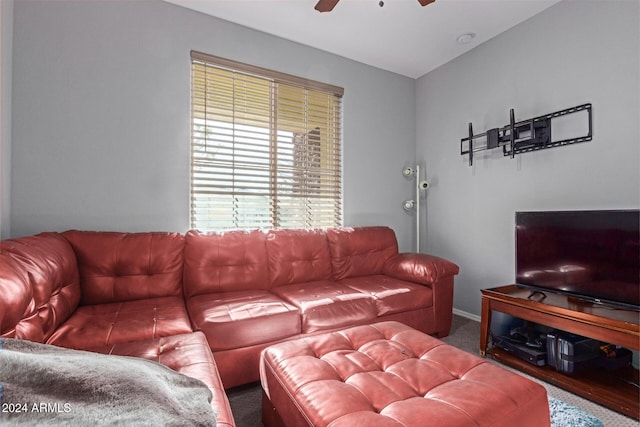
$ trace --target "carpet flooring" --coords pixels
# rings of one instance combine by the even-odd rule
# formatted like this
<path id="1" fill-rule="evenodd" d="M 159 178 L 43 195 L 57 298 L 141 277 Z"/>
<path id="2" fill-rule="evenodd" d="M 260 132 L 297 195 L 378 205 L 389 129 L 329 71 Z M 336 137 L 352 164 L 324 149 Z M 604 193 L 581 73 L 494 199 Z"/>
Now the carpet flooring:
<path id="1" fill-rule="evenodd" d="M 261 420 L 261 389 L 259 383 L 255 383 L 231 389 L 227 392 L 237 427 L 263 427 Z M 569 405 L 574 406 L 586 412 L 601 421 L 605 427 L 640 427 L 639 422 L 623 415 L 532 377 L 529 378 L 540 383 L 547 389 L 548 395 Z M 442 340 L 449 344 L 476 355 L 478 354 L 480 325 L 477 321 L 454 315 L 450 335 Z M 590 424 L 571 424 L 577 426 L 590 427 Z M 562 424 L 556 424 L 552 427 L 566 427 Z"/>

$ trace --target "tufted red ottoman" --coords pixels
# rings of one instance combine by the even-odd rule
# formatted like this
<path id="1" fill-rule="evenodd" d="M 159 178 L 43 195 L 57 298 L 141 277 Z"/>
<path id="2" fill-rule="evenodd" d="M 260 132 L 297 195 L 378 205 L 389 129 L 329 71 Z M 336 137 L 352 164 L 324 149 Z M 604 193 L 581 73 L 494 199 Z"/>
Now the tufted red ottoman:
<path id="1" fill-rule="evenodd" d="M 538 427 L 550 425 L 549 412 L 546 390 L 540 385 L 515 373 L 503 369 L 481 358 L 462 351 L 437 339 L 397 322 L 383 322 L 299 339 L 270 346 L 262 353 L 260 370 L 263 392 L 263 421 L 267 427 L 338 426 L 352 427 L 467 426 L 499 426 Z"/>

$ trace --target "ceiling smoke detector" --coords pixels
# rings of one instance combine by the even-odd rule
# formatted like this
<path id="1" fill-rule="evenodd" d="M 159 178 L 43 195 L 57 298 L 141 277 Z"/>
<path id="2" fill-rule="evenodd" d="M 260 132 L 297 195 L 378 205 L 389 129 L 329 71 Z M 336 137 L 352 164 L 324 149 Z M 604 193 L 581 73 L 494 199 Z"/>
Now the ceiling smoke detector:
<path id="1" fill-rule="evenodd" d="M 462 45 L 466 44 L 470 42 L 475 38 L 476 34 L 471 32 L 466 33 L 462 34 L 461 35 L 457 37 L 456 42 L 457 44 Z"/>

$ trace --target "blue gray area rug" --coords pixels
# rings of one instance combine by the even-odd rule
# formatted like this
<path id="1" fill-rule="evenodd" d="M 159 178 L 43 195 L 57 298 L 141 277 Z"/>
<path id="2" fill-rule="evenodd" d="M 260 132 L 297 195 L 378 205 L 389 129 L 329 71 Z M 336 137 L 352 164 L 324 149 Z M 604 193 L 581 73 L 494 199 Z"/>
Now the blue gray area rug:
<path id="1" fill-rule="evenodd" d="M 548 397 L 550 410 L 551 424 L 552 427 L 603 427 L 603 423 L 599 419 L 577 407 L 566 403 L 550 396 Z"/>

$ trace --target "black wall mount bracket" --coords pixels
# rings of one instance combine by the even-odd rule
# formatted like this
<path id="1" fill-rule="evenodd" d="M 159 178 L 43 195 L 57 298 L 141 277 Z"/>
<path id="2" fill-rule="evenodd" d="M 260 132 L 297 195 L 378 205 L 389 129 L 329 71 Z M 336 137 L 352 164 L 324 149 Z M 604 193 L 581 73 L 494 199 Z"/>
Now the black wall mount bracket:
<path id="1" fill-rule="evenodd" d="M 473 133 L 472 123 L 469 123 L 468 136 L 461 139 L 460 148 L 461 155 L 469 155 L 469 165 L 473 166 L 474 153 L 481 151 L 502 147 L 504 156 L 514 158 L 516 154 L 573 144 L 592 140 L 592 106 L 589 102 L 584 104 L 525 120 L 516 123 L 514 109 L 510 110 L 510 123 L 500 128 L 490 129 L 483 133 L 477 134 Z M 554 119 L 578 112 L 586 112 L 588 121 L 588 129 L 585 135 L 568 137 L 553 141 L 552 136 L 552 124 Z"/>

